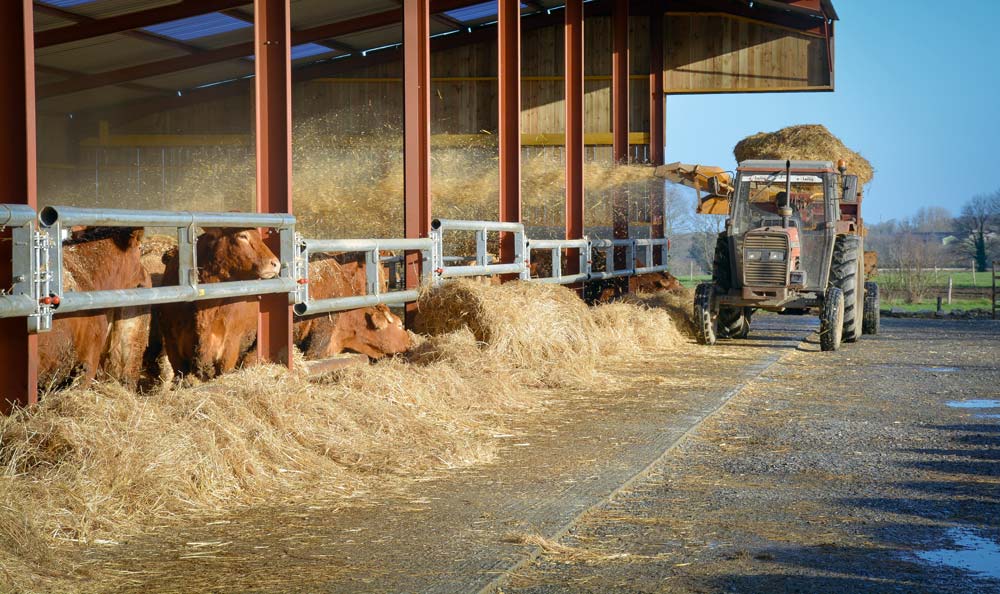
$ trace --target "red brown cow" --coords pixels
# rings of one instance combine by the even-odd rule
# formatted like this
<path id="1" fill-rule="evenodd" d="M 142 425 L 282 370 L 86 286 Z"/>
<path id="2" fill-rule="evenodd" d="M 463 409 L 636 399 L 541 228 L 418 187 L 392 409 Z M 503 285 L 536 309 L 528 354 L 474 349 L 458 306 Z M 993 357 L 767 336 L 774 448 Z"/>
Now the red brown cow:
<path id="1" fill-rule="evenodd" d="M 100 372 L 129 385 L 139 381 L 142 369 L 142 357 L 149 341 L 149 307 L 129 307 L 96 312 L 84 311 L 54 317 L 52 331 L 39 334 L 39 380 L 44 387 L 55 387 L 78 375 L 87 384 Z M 102 227 L 76 230 L 64 244 L 63 259 L 64 268 L 63 287 L 65 292 L 127 289 L 151 286 L 150 278 L 140 262 L 140 246 L 143 235 L 143 229 Z"/>
<path id="2" fill-rule="evenodd" d="M 297 319 L 294 326 L 294 341 L 308 359 L 323 359 L 347 351 L 363 354 L 375 359 L 407 351 L 411 345 L 410 337 L 403 327 L 402 321 L 383 305 L 344 312 L 318 314 Z M 322 257 L 311 262 L 309 272 L 309 289 L 312 300 L 364 294 L 366 281 L 365 266 L 361 261 L 332 257 Z"/>
<path id="3" fill-rule="evenodd" d="M 155 312 L 163 346 L 174 372 L 206 379 L 232 370 L 238 366 L 255 342 L 259 310 L 256 297 L 246 298 L 217 299 L 188 303 L 166 304 L 155 307 Z M 211 283 L 275 278 L 280 272 L 280 261 L 264 243 L 259 230 L 234 228 L 207 228 L 197 241 L 198 283 Z M 164 254 L 163 286 L 179 285 L 179 266 L 176 250 Z"/>

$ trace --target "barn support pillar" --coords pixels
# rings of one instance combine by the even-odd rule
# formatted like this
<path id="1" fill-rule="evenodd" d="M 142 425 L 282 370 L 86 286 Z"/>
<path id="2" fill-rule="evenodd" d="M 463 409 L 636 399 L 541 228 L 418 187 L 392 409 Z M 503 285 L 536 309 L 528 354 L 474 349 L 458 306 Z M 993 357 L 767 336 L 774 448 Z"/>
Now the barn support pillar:
<path id="1" fill-rule="evenodd" d="M 650 119 L 649 152 L 651 164 L 655 166 L 664 165 L 665 103 L 665 95 L 663 69 L 663 44 L 664 30 L 663 25 L 665 8 L 663 0 L 652 0 L 650 4 L 650 58 L 649 62 L 650 92 Z"/>
<path id="2" fill-rule="evenodd" d="M 630 67 L 628 42 L 629 26 L 629 0 L 615 0 L 613 11 L 612 105 L 613 157 L 616 164 L 627 164 L 629 159 L 629 104 Z M 629 239 L 629 194 L 626 190 L 619 188 L 613 192 L 612 201 L 613 225 L 613 238 L 618 239 Z M 615 269 L 625 268 L 627 264 L 626 249 L 615 249 Z M 633 285 L 631 277 L 620 282 L 623 290 Z"/>
<path id="3" fill-rule="evenodd" d="M 664 47 L 664 20 L 665 4 L 663 0 L 652 0 L 650 12 L 650 73 L 650 93 L 649 152 L 651 164 L 657 166 L 664 164 L 665 138 L 665 94 L 663 69 Z M 664 238 L 664 204 L 665 194 L 662 183 L 652 192 L 651 217 L 651 238 Z M 658 266 L 663 264 L 661 250 L 654 250 L 654 265 Z"/>
<path id="4" fill-rule="evenodd" d="M 8 0 L 0 3 L 0 55 L 4 56 L 0 63 L 0 82 L 5 87 L 0 97 L 0 127 L 5 133 L 4 143 L 0 143 L 0 177 L 5 183 L 5 195 L 3 201 L 37 207 L 36 132 L 34 72 L 33 9 L 32 0 Z M 37 403 L 37 336 L 28 333 L 26 320 L 22 318 L 0 319 L 0 358 L 4 371 L 4 380 L 0 385 L 0 412 L 5 414 L 19 406 L 29 406 Z M 5 290 L 12 285 L 10 229 L 0 233 L 0 289 Z"/>
<path id="5" fill-rule="evenodd" d="M 291 176 L 292 162 L 291 125 L 290 0 L 255 0 L 255 12 L 256 174 L 257 209 L 263 213 L 292 213 Z M 259 360 L 283 364 L 292 367 L 292 310 L 287 294 L 261 295 L 257 347 Z M 277 254 L 281 250 L 278 234 L 271 234 L 266 240 L 270 248 Z"/>
<path id="6" fill-rule="evenodd" d="M 424 238 L 429 236 L 431 217 L 430 176 L 430 0 L 404 0 L 403 13 L 404 129 L 404 228 L 405 238 Z M 406 256 L 405 276 L 407 289 L 419 287 L 421 268 L 420 252 L 408 252 Z M 412 324 L 416 311 L 416 303 L 407 304 L 406 316 L 408 325 Z"/>
<path id="7" fill-rule="evenodd" d="M 578 239 L 584 236 L 584 75 L 583 71 L 584 51 L 584 11 L 583 0 L 567 0 L 565 7 L 564 24 L 565 59 L 564 66 L 565 94 L 565 165 L 566 169 L 565 224 L 565 238 L 570 239 Z M 577 250 L 573 250 L 563 271 L 567 274 L 575 274 L 579 272 L 579 259 L 574 254 Z"/>
<path id="8" fill-rule="evenodd" d="M 499 215 L 501 222 L 521 222 L 522 215 L 521 208 L 521 75 L 520 0 L 500 0 L 498 6 L 498 31 L 499 139 Z M 503 233 L 500 248 L 500 262 L 513 263 L 515 255 L 513 234 Z"/>

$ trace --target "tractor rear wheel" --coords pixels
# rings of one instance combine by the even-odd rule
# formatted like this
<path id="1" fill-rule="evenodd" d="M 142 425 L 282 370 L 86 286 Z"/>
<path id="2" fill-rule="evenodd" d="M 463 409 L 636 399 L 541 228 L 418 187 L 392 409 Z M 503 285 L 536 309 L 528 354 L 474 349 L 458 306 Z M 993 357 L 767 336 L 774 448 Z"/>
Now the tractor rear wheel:
<path id="1" fill-rule="evenodd" d="M 844 235 L 837 237 L 833 254 L 830 278 L 830 284 L 843 292 L 844 311 L 843 320 L 843 341 L 848 342 L 855 342 L 862 334 L 861 324 L 862 310 L 864 305 L 863 284 L 864 271 L 861 248 L 861 238 L 856 235 Z"/>
<path id="2" fill-rule="evenodd" d="M 701 283 L 696 287 L 693 311 L 696 338 L 698 343 L 704 345 L 715 345 L 717 336 L 718 315 L 715 300 L 715 289 L 713 283 Z"/>
<path id="3" fill-rule="evenodd" d="M 843 335 L 844 307 L 844 295 L 839 287 L 829 287 L 826 292 L 820 314 L 820 343 L 822 351 L 835 351 L 839 349 Z"/>
<path id="4" fill-rule="evenodd" d="M 879 288 L 876 282 L 865 282 L 865 289 L 864 308 L 862 326 L 862 333 L 869 335 L 874 335 L 878 333 L 880 322 L 880 303 Z"/>
<path id="5" fill-rule="evenodd" d="M 725 232 L 718 233 L 713 262 L 713 267 L 712 271 L 713 281 L 715 285 L 725 290 L 733 289 L 731 260 L 728 237 Z"/>

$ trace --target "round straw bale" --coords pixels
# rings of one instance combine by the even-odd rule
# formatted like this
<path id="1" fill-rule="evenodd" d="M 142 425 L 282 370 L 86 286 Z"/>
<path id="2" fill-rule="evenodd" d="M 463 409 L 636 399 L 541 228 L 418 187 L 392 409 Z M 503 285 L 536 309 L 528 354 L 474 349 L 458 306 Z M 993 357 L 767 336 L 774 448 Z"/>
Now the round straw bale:
<path id="1" fill-rule="evenodd" d="M 847 163 L 849 173 L 857 174 L 862 185 L 872 181 L 874 170 L 870 162 L 858 153 L 849 148 L 823 125 L 798 125 L 784 128 L 774 132 L 761 132 L 743 139 L 734 147 L 734 156 L 738 162 L 755 159 L 829 160 L 834 162 L 843 158 Z"/>

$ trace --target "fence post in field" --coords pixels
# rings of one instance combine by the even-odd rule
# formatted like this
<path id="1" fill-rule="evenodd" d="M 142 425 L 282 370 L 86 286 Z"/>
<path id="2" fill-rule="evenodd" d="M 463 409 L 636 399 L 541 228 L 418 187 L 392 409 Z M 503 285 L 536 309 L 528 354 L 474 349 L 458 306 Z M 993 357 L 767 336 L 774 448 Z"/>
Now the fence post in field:
<path id="1" fill-rule="evenodd" d="M 948 289 L 947 301 L 948 305 L 952 305 L 952 294 L 953 282 L 953 278 L 950 274 L 949 276 Z"/>

